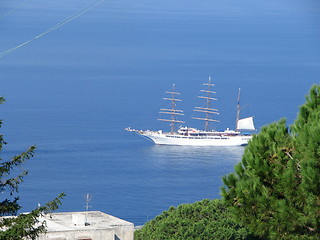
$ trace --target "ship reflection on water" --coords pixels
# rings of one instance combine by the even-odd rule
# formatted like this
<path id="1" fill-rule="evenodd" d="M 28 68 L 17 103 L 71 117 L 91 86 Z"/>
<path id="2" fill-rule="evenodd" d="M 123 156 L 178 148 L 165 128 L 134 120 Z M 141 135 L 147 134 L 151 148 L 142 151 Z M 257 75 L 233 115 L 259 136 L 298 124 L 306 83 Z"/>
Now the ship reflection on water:
<path id="1" fill-rule="evenodd" d="M 225 165 L 233 165 L 240 161 L 244 152 L 245 147 L 239 146 L 222 147 L 202 146 L 182 146 L 160 145 L 153 145 L 146 149 L 145 148 L 145 153 L 150 155 L 151 159 L 164 163 L 168 163 L 173 164 L 174 162 L 178 162 L 197 164 L 204 164 L 213 165 L 221 163 Z"/>

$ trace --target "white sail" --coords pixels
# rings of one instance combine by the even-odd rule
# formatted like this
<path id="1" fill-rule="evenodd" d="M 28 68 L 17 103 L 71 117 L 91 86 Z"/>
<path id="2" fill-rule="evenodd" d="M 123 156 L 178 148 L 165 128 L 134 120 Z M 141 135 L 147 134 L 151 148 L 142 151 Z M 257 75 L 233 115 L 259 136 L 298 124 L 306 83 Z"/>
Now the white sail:
<path id="1" fill-rule="evenodd" d="M 237 130 L 254 130 L 252 131 L 256 130 L 254 125 L 253 118 L 254 117 L 250 117 L 246 118 L 240 119 L 237 121 Z"/>

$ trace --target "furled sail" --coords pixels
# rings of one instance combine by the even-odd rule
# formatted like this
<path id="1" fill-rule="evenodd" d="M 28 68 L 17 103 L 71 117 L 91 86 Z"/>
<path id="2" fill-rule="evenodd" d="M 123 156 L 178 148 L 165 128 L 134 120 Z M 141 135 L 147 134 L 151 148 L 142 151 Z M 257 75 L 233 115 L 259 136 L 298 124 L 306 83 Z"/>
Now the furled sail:
<path id="1" fill-rule="evenodd" d="M 194 119 L 201 120 L 205 121 L 205 129 L 204 129 L 206 132 L 209 131 L 209 122 L 218 122 L 220 121 L 211 118 L 211 114 L 214 114 L 219 115 L 219 113 L 217 109 L 215 109 L 211 108 L 211 101 L 213 100 L 217 100 L 217 98 L 211 96 L 212 94 L 216 94 L 216 92 L 212 91 L 211 88 L 215 86 L 211 82 L 211 77 L 209 77 L 209 79 L 208 83 L 204 83 L 203 85 L 207 86 L 207 90 L 201 90 L 199 91 L 205 94 L 205 96 L 198 96 L 198 98 L 205 99 L 206 101 L 206 106 L 204 107 L 195 107 L 194 111 L 197 112 L 205 113 L 205 116 L 203 117 L 191 117 Z"/>
<path id="2" fill-rule="evenodd" d="M 171 109 L 165 108 L 167 109 L 162 108 L 159 113 L 163 114 L 167 114 L 171 115 L 171 119 L 165 119 L 161 118 L 157 120 L 161 121 L 170 122 L 171 129 L 171 133 L 173 133 L 175 130 L 175 123 L 184 123 L 184 121 L 181 121 L 175 118 L 178 116 L 182 116 L 184 115 L 182 110 L 180 110 L 176 109 L 176 102 L 180 102 L 183 101 L 176 96 L 181 94 L 177 92 L 175 92 L 175 84 L 173 84 L 172 91 L 167 91 L 164 93 L 172 95 L 168 99 L 168 97 L 162 99 L 172 102 L 171 103 Z"/>
<path id="3" fill-rule="evenodd" d="M 254 117 L 246 117 L 248 118 L 239 119 L 237 122 L 237 130 L 252 130 L 252 131 L 256 130 L 254 125 L 253 118 Z"/>

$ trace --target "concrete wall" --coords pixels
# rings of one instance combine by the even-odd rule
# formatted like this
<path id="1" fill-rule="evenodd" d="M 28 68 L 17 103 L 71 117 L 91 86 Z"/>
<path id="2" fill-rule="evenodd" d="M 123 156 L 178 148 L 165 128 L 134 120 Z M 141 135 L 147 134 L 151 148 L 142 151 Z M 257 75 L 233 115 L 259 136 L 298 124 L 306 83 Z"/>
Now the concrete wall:
<path id="1" fill-rule="evenodd" d="M 115 235 L 116 236 L 114 240 L 133 240 L 134 238 L 134 227 L 133 225 L 131 226 L 119 226 L 115 227 L 114 231 Z"/>
<path id="2" fill-rule="evenodd" d="M 54 232 L 50 232 L 46 234 L 42 234 L 37 240 L 115 240 L 115 234 L 114 229 L 103 229 L 105 230 L 85 231 L 76 231 Z M 127 240 L 123 238 L 122 238 L 118 238 L 122 240 Z M 132 239 L 129 240 L 133 240 L 133 237 Z"/>

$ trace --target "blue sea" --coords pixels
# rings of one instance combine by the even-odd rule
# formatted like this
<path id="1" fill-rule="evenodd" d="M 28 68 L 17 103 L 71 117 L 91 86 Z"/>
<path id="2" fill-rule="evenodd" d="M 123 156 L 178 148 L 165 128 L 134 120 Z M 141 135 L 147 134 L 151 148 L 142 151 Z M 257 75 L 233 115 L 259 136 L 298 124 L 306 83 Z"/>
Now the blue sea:
<path id="1" fill-rule="evenodd" d="M 241 88 L 242 117 L 254 115 L 257 129 L 285 117 L 291 125 L 312 84 L 319 84 L 320 74 L 320 4 L 316 1 L 289 0 L 261 2 L 250 0 L 239 1 L 203 0 L 152 1 L 148 0 L 120 1 L 111 0 L 104 2 L 71 21 L 0 58 L 0 94 L 6 98 L 6 103 L 0 107 L 0 119 L 4 119 L 1 131 L 8 143 L 0 154 L 3 159 L 9 158 L 35 144 L 37 148 L 34 158 L 27 161 L 24 166 L 29 172 L 19 190 L 20 202 L 23 207 L 21 211 L 28 211 L 55 198 L 61 191 L 67 194 L 59 211 L 84 211 L 86 203 L 84 196 L 91 193 L 90 210 L 99 210 L 132 222 L 138 225 L 143 224 L 171 206 L 198 201 L 205 198 L 220 198 L 220 189 L 223 176 L 233 171 L 234 167 L 241 159 L 245 147 L 200 147 L 158 146 L 134 134 L 124 131 L 126 127 L 141 129 L 169 129 L 168 125 L 157 121 L 159 108 L 165 107 L 164 92 L 171 89 L 173 83 L 183 100 L 177 108 L 184 109 L 186 125 L 201 128 L 203 123 L 190 119 L 194 115 L 193 108 L 201 103 L 197 98 L 201 85 L 211 76 L 215 84 L 216 98 L 215 106 L 220 112 L 215 129 L 234 128 L 236 112 L 237 90 Z M 46 1 L 3 0 L 0 4 L 0 53 L 16 47 L 34 38 L 80 10 L 90 2 L 82 0 Z"/>

